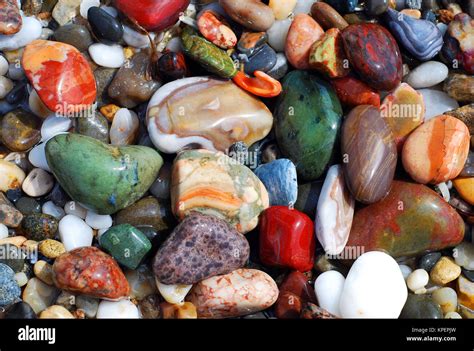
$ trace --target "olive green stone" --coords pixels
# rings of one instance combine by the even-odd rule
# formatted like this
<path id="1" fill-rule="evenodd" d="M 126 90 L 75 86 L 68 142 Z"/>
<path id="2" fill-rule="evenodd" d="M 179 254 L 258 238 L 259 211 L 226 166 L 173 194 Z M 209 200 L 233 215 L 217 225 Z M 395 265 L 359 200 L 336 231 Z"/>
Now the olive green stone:
<path id="1" fill-rule="evenodd" d="M 431 296 L 427 295 L 419 295 L 409 294 L 406 302 L 400 315 L 400 319 L 443 319 L 443 314 L 440 305 L 432 300 Z"/>
<path id="2" fill-rule="evenodd" d="M 29 239 L 37 241 L 54 238 L 55 235 L 58 229 L 58 220 L 54 217 L 50 215 L 46 214 L 38 213 L 33 213 L 24 217 L 22 223 L 22 229 L 24 230 L 25 236 Z"/>
<path id="3" fill-rule="evenodd" d="M 80 52 L 87 50 L 89 46 L 93 44 L 93 40 L 89 31 L 86 26 L 75 24 L 70 24 L 59 27 L 54 34 L 54 40 L 65 43 L 73 46 L 77 48 Z"/>
<path id="4" fill-rule="evenodd" d="M 40 141 L 41 137 L 40 129 L 40 122 L 38 118 L 32 114 L 20 109 L 17 109 L 5 115 L 0 122 L 0 141 L 12 151 L 27 151 Z"/>
<path id="5" fill-rule="evenodd" d="M 107 120 L 99 111 L 92 116 L 86 117 L 80 117 L 76 119 L 76 132 L 79 134 L 91 137 L 96 139 L 105 143 L 109 143 L 109 125 Z"/>
<path id="6" fill-rule="evenodd" d="M 275 112 L 275 133 L 279 147 L 283 155 L 293 161 L 302 180 L 311 181 L 321 177 L 328 166 L 334 153 L 342 118 L 342 108 L 335 92 L 328 83 L 305 71 L 293 71 L 286 75 L 282 83 L 283 90 L 277 101 Z"/>
<path id="7" fill-rule="evenodd" d="M 156 178 L 163 163 L 162 157 L 152 148 L 137 145 L 119 147 L 108 145 L 90 137 L 77 134 L 60 134 L 49 140 L 46 145 L 46 157 L 52 172 L 64 190 L 69 194 L 71 198 L 100 214 L 112 214 L 132 204 L 144 195 Z"/>
<path id="8" fill-rule="evenodd" d="M 152 246 L 150 242 L 142 232 L 136 228 L 128 224 L 121 224 L 110 228 L 107 232 L 100 236 L 99 242 L 102 248 L 105 250 L 121 264 L 131 269 L 136 269 L 140 264 L 150 250 Z"/>
<path id="9" fill-rule="evenodd" d="M 164 231 L 169 229 L 176 224 L 173 214 L 172 214 L 170 205 L 168 202 L 160 200 L 150 196 L 142 199 L 135 203 L 120 211 L 116 214 L 115 221 L 116 224 L 129 224 L 138 228 L 145 227 L 151 227 L 157 231 Z"/>
<path id="10" fill-rule="evenodd" d="M 0 246 L 0 263 L 5 264 L 10 267 L 14 271 L 18 273 L 22 271 L 25 265 L 26 254 L 19 248 L 12 244 L 4 244 Z"/>

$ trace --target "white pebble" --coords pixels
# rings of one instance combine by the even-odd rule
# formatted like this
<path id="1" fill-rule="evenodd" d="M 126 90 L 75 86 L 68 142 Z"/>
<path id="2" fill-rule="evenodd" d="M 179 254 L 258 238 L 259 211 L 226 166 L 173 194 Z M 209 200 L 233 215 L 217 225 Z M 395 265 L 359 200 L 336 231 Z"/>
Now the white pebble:
<path id="1" fill-rule="evenodd" d="M 50 215 L 58 219 L 60 219 L 64 217 L 65 216 L 65 212 L 61 207 L 57 206 L 51 201 L 46 201 L 42 206 L 42 213 Z"/>
<path id="2" fill-rule="evenodd" d="M 339 307 L 340 299 L 344 285 L 345 279 L 343 275 L 337 271 L 332 270 L 323 273 L 316 279 L 314 288 L 318 302 L 320 307 L 337 316 L 340 317 L 340 312 Z"/>
<path id="3" fill-rule="evenodd" d="M 82 0 L 81 4 L 80 5 L 80 13 L 82 17 L 86 19 L 88 18 L 87 16 L 89 8 L 94 7 L 100 7 L 100 1 L 98 0 Z"/>
<path id="4" fill-rule="evenodd" d="M 20 288 L 21 287 L 25 286 L 28 282 L 28 278 L 27 276 L 24 272 L 20 272 L 15 274 L 15 279 Z"/>
<path id="5" fill-rule="evenodd" d="M 453 250 L 453 256 L 455 259 L 456 264 L 463 267 L 468 270 L 474 270 L 474 244 L 466 242 L 464 242 L 460 244 Z"/>
<path id="6" fill-rule="evenodd" d="M 457 298 L 457 294 L 455 290 L 449 287 L 443 287 L 436 290 L 432 293 L 433 302 L 434 301 L 440 305 L 442 310 L 444 314 L 451 312 L 456 312 L 458 302 Z"/>
<path id="7" fill-rule="evenodd" d="M 425 117 L 425 122 L 434 117 L 441 115 L 445 112 L 459 108 L 459 103 L 444 92 L 432 89 L 419 89 L 418 92 L 422 94 L 426 108 Z"/>
<path id="8" fill-rule="evenodd" d="M 45 151 L 45 144 L 47 143 L 40 143 L 31 150 L 29 154 L 28 158 L 31 164 L 36 167 L 51 172 L 51 171 L 47 162 Z"/>
<path id="9" fill-rule="evenodd" d="M 91 57 L 96 64 L 100 66 L 111 68 L 119 68 L 125 63 L 125 58 L 122 46 L 118 45 L 107 45 L 100 43 L 95 43 L 90 46 L 88 50 Z"/>
<path id="10" fill-rule="evenodd" d="M 70 201 L 65 204 L 64 209 L 65 213 L 68 214 L 76 216 L 82 219 L 85 219 L 87 215 L 87 209 L 86 209 L 79 203 L 75 201 Z"/>
<path id="11" fill-rule="evenodd" d="M 400 263 L 399 267 L 405 280 L 406 280 L 411 273 L 412 273 L 412 269 L 409 266 L 401 264 Z"/>
<path id="12" fill-rule="evenodd" d="M 443 182 L 438 184 L 437 183 L 436 187 L 441 193 L 442 196 L 445 201 L 448 202 L 450 201 L 450 194 L 448 186 L 445 182 Z"/>
<path id="13" fill-rule="evenodd" d="M 49 116 L 54 114 L 53 112 L 49 110 L 39 97 L 36 91 L 35 90 L 31 90 L 29 97 L 29 106 L 31 111 L 37 116 L 43 119 L 47 118 Z"/>
<path id="14" fill-rule="evenodd" d="M 4 99 L 13 88 L 14 86 L 13 82 L 10 79 L 3 76 L 0 76 L 0 99 Z"/>
<path id="15" fill-rule="evenodd" d="M 376 251 L 372 251 L 361 255 L 353 264 L 346 278 L 340 301 L 340 310 L 342 318 L 398 318 L 407 298 L 408 293 L 405 281 L 397 263 L 392 257 L 385 253 Z"/>
<path id="16" fill-rule="evenodd" d="M 1 223 L 0 224 L 0 239 L 2 239 L 7 238 L 9 234 L 8 231 L 8 227 L 5 225 Z"/>
<path id="17" fill-rule="evenodd" d="M 409 85 L 416 89 L 424 88 L 428 88 L 436 85 L 442 82 L 447 78 L 449 71 L 448 67 L 444 64 L 440 62 L 434 61 L 429 61 L 420 65 L 410 72 L 407 76 L 405 80 Z"/>
<path id="18" fill-rule="evenodd" d="M 140 314 L 138 308 L 130 301 L 125 299 L 118 301 L 110 301 L 102 300 L 99 304 L 96 319 L 140 319 Z"/>
<path id="19" fill-rule="evenodd" d="M 5 76 L 8 72 L 9 68 L 9 64 L 5 57 L 0 55 L 0 74 L 1 76 Z"/>
<path id="20" fill-rule="evenodd" d="M 275 21 L 271 28 L 267 31 L 268 39 L 268 44 L 277 52 L 284 52 L 285 50 L 286 40 L 288 33 L 290 27 L 293 20 L 289 18 L 283 20 Z"/>
<path id="21" fill-rule="evenodd" d="M 126 108 L 122 108 L 117 111 L 115 115 L 109 132 L 110 138 L 110 144 L 120 146 L 128 145 L 132 144 L 134 140 L 138 133 L 139 127 L 139 120 L 137 114 L 133 111 Z"/>
<path id="22" fill-rule="evenodd" d="M 19 32 L 13 35 L 0 35 L 0 50 L 5 51 L 11 51 L 16 50 L 25 46 L 34 40 L 40 38 L 42 31 L 42 26 L 41 22 L 34 17 L 22 17 L 22 26 Z"/>
<path id="23" fill-rule="evenodd" d="M 428 284 L 429 280 L 429 275 L 427 271 L 423 269 L 417 269 L 410 274 L 406 280 L 408 288 L 412 291 L 416 293 L 419 292 L 423 292 L 421 291 L 423 288 L 425 293 L 426 291 L 425 286 Z"/>
<path id="24" fill-rule="evenodd" d="M 45 141 L 59 134 L 67 132 L 71 127 L 72 123 L 69 118 L 54 116 L 56 115 L 51 115 L 44 121 L 42 125 L 41 130 L 42 141 Z"/>
<path id="25" fill-rule="evenodd" d="M 92 211 L 88 210 L 86 216 L 85 221 L 88 225 L 94 229 L 107 229 L 111 227 L 112 225 L 112 217 L 109 215 L 100 215 Z"/>
<path id="26" fill-rule="evenodd" d="M 86 247 L 91 246 L 93 239 L 93 233 L 92 228 L 87 225 L 82 219 L 73 215 L 67 215 L 60 220 L 58 229 L 61 240 L 65 247 L 66 251 L 70 251 L 80 247 Z"/>
<path id="27" fill-rule="evenodd" d="M 449 312 L 445 315 L 445 319 L 462 319 L 462 317 L 459 313 L 455 312 Z"/>
<path id="28" fill-rule="evenodd" d="M 45 195 L 51 191 L 54 185 L 54 179 L 49 173 L 44 170 L 40 168 L 35 168 L 30 172 L 23 182 L 22 187 L 23 192 L 32 197 L 40 197 Z"/>
<path id="29" fill-rule="evenodd" d="M 168 303 L 173 304 L 178 304 L 184 302 L 185 297 L 191 289 L 193 285 L 168 285 L 160 283 L 155 277 L 155 280 L 158 290 L 162 296 Z"/>
<path id="30" fill-rule="evenodd" d="M 133 47 L 138 48 L 142 48 L 149 47 L 150 45 L 150 41 L 146 35 L 142 34 L 130 27 L 124 24 L 123 28 L 124 30 L 123 39 L 127 45 Z M 149 33 L 153 40 L 156 36 L 155 33 Z"/>

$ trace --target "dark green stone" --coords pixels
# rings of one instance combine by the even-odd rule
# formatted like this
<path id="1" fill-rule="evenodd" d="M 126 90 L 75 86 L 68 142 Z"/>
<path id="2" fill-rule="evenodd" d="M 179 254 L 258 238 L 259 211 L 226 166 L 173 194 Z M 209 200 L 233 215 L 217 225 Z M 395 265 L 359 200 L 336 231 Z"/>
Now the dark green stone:
<path id="1" fill-rule="evenodd" d="M 80 52 L 87 50 L 89 46 L 93 44 L 93 40 L 89 31 L 86 26 L 75 24 L 70 24 L 59 27 L 54 34 L 54 40 L 65 43 L 73 46 L 77 48 Z"/>
<path id="2" fill-rule="evenodd" d="M 26 254 L 19 248 L 12 244 L 4 244 L 0 246 L 0 263 L 9 266 L 13 271 L 17 273 L 22 271 L 25 265 Z"/>
<path id="3" fill-rule="evenodd" d="M 29 239 L 39 241 L 47 239 L 53 239 L 58 229 L 58 220 L 54 217 L 50 215 L 46 214 L 38 213 L 33 213 L 24 217 L 22 223 L 22 229 L 24 230 L 25 236 Z"/>
<path id="4" fill-rule="evenodd" d="M 140 264 L 150 250 L 152 246 L 150 242 L 142 232 L 136 228 L 128 224 L 123 224 L 114 226 L 102 235 L 99 240 L 101 247 L 105 250 L 121 264 L 131 269 L 136 269 Z"/>
<path id="5" fill-rule="evenodd" d="M 46 149 L 46 157 L 52 172 L 62 187 L 73 199 L 100 214 L 112 214 L 130 205 L 142 197 L 157 177 L 159 170 L 163 163 L 161 156 L 153 149 L 148 147 L 135 145 L 118 147 L 105 144 L 93 138 L 77 134 L 62 134 L 54 137 L 47 142 Z"/>
<path id="6" fill-rule="evenodd" d="M 109 125 L 107 120 L 99 111 L 92 116 L 86 117 L 80 117 L 76 119 L 76 132 L 79 134 L 91 137 L 96 139 L 105 143 L 109 143 Z"/>
<path id="7" fill-rule="evenodd" d="M 400 319 L 443 319 L 443 314 L 440 305 L 433 301 L 429 295 L 419 295 L 409 294 L 406 302 L 404 306 L 400 315 Z"/>
<path id="8" fill-rule="evenodd" d="M 342 108 L 334 90 L 328 83 L 305 71 L 293 71 L 286 75 L 282 82 L 283 90 L 277 101 L 275 112 L 275 134 L 281 151 L 283 155 L 293 161 L 296 166 L 300 179 L 307 181 L 315 180 L 322 176 L 332 158 L 337 140 L 341 122 Z"/>

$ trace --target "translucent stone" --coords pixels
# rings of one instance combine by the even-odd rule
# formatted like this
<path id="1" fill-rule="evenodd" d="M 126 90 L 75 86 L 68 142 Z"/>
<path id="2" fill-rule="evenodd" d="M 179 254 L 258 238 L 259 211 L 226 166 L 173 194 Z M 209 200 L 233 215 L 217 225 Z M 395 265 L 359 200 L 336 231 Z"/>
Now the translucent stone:
<path id="1" fill-rule="evenodd" d="M 453 250 L 453 256 L 455 259 L 456 264 L 463 267 L 468 270 L 474 270 L 474 244 L 466 242 L 464 242 L 459 245 Z"/>
<path id="2" fill-rule="evenodd" d="M 451 312 L 455 312 L 457 308 L 457 294 L 455 290 L 448 287 L 444 287 L 434 291 L 432 295 L 433 300 L 439 304 L 444 314 Z"/>

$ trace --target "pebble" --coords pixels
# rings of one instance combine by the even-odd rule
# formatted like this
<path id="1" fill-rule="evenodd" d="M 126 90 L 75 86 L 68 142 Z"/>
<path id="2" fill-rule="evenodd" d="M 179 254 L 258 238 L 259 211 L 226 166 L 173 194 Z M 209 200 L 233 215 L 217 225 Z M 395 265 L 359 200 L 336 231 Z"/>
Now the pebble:
<path id="1" fill-rule="evenodd" d="M 384 253 L 375 251 L 363 254 L 353 264 L 346 278 L 342 292 L 339 305 L 341 317 L 346 318 L 398 318 L 407 298 L 407 291 L 405 281 L 398 265 L 392 257 Z"/>
<path id="2" fill-rule="evenodd" d="M 457 281 L 456 288 L 458 293 L 459 299 L 459 304 L 468 308 L 472 310 L 474 309 L 474 283 L 470 281 L 463 276 L 461 275 Z"/>
<path id="3" fill-rule="evenodd" d="M 340 303 L 341 295 L 343 291 L 345 282 L 344 276 L 340 273 L 336 271 L 327 271 L 318 276 L 315 282 L 314 288 L 320 307 L 335 315 L 336 316 L 341 317 L 340 308 Z"/>
<path id="4" fill-rule="evenodd" d="M 41 140 L 45 142 L 50 139 L 56 135 L 67 132 L 72 126 L 72 122 L 69 118 L 65 118 L 60 116 L 54 116 L 54 115 L 46 118 L 43 123 L 41 127 Z"/>
<path id="5" fill-rule="evenodd" d="M 441 62 L 433 61 L 429 61 L 424 63 L 417 67 L 408 74 L 404 79 L 410 86 L 416 89 L 427 88 L 432 87 L 444 81 L 448 76 L 449 71 L 447 66 Z"/>
<path id="6" fill-rule="evenodd" d="M 144 48 L 149 46 L 150 42 L 147 36 L 138 32 L 129 26 L 125 25 L 123 25 L 123 39 L 127 45 L 136 48 Z M 151 38 L 154 39 L 155 37 L 155 33 L 150 33 Z"/>
<path id="7" fill-rule="evenodd" d="M 6 312 L 4 318 L 7 319 L 36 319 L 36 314 L 29 304 L 23 301 L 19 301 L 9 307 Z"/>
<path id="8" fill-rule="evenodd" d="M 445 319 L 462 319 L 462 317 L 459 313 L 455 312 L 449 312 L 445 315 Z"/>
<path id="9" fill-rule="evenodd" d="M 37 116 L 43 119 L 45 119 L 52 114 L 53 114 L 41 100 L 38 95 L 38 93 L 34 90 L 33 89 L 30 93 L 28 100 L 28 105 L 31 111 Z"/>
<path id="10" fill-rule="evenodd" d="M 432 89 L 421 89 L 417 91 L 422 94 L 426 108 L 425 117 L 425 121 L 429 120 L 433 118 L 441 115 L 446 112 L 459 108 L 459 105 L 457 101 L 453 99 L 447 94 L 441 91 L 436 90 Z"/>
<path id="11" fill-rule="evenodd" d="M 9 66 L 9 64 L 5 57 L 0 55 L 0 74 L 1 76 L 5 76 L 8 72 Z"/>
<path id="12" fill-rule="evenodd" d="M 39 241 L 47 239 L 51 239 L 55 236 L 58 229 L 58 221 L 53 217 L 46 214 L 38 213 L 33 213 L 24 217 L 22 223 L 22 227 L 24 231 L 25 235 L 28 239 Z"/>
<path id="13" fill-rule="evenodd" d="M 401 312 L 400 317 L 402 319 L 443 319 L 443 314 L 440 305 L 434 301 L 430 296 L 425 294 L 419 295 L 409 294 L 406 303 Z"/>
<path id="14" fill-rule="evenodd" d="M 92 228 L 97 230 L 102 229 L 107 229 L 111 227 L 112 225 L 112 217 L 109 215 L 100 215 L 94 212 L 89 210 L 87 213 L 85 220 L 85 223 Z"/>
<path id="15" fill-rule="evenodd" d="M 59 235 L 64 246 L 67 251 L 71 251 L 77 248 L 91 246 L 93 238 L 93 233 L 92 228 L 88 225 L 80 218 L 73 215 L 68 214 L 61 219 L 59 223 Z"/>
<path id="16" fill-rule="evenodd" d="M 107 119 L 100 112 L 96 112 L 91 116 L 84 118 L 80 118 L 76 120 L 75 131 L 79 134 L 91 137 L 96 139 L 105 143 L 109 143 L 109 125 Z"/>
<path id="17" fill-rule="evenodd" d="M 5 36 L 0 36 L 0 50 L 5 51 L 11 51 L 16 50 L 25 46 L 40 37 L 42 33 L 42 26 L 41 22 L 34 17 L 22 17 L 22 26 L 19 32 L 13 35 Z"/>
<path id="18" fill-rule="evenodd" d="M 97 65 L 104 67 L 111 68 L 119 68 L 125 63 L 125 59 L 124 52 L 122 46 L 116 44 L 112 45 L 108 45 L 100 43 L 96 43 L 89 46 L 88 51 L 91 57 Z"/>
<path id="19" fill-rule="evenodd" d="M 90 8 L 95 7 L 100 7 L 100 0 L 82 0 L 80 6 L 80 14 L 83 18 L 88 19 L 88 12 Z"/>
<path id="20" fill-rule="evenodd" d="M 277 60 L 275 65 L 271 70 L 267 72 L 268 75 L 275 79 L 282 79 L 287 73 L 289 68 L 288 66 L 288 62 L 284 53 L 279 52 L 278 54 L 277 52 Z"/>
<path id="21" fill-rule="evenodd" d="M 77 24 L 68 24 L 58 28 L 54 33 L 54 39 L 60 42 L 62 42 L 73 46 L 81 52 L 86 51 L 93 42 L 92 36 L 86 26 L 81 25 Z"/>
<path id="22" fill-rule="evenodd" d="M 45 261 L 41 260 L 40 260 L 35 263 L 33 268 L 35 276 L 43 282 L 49 285 L 53 285 L 53 282 L 52 267 L 50 264 Z"/>
<path id="23" fill-rule="evenodd" d="M 52 201 L 46 201 L 42 206 L 42 213 L 52 216 L 59 220 L 63 218 L 65 214 L 64 210 L 60 207 L 55 205 Z"/>
<path id="24" fill-rule="evenodd" d="M 4 264 L 11 268 L 15 273 L 21 272 L 24 267 L 26 259 L 24 252 L 20 248 L 16 246 L 12 243 L 2 243 L 0 246 L 0 252 L 1 254 L 0 263 Z"/>
<path id="25" fill-rule="evenodd" d="M 34 168 L 28 175 L 23 182 L 22 186 L 22 190 L 28 195 L 32 197 L 40 197 L 45 195 L 50 192 L 54 185 L 54 178 L 48 173 L 42 169 L 38 168 Z"/>
<path id="26" fill-rule="evenodd" d="M 21 288 L 27 284 L 28 280 L 28 279 L 27 275 L 23 272 L 17 272 L 19 273 L 15 273 L 15 279 L 19 287 Z"/>
<path id="27" fill-rule="evenodd" d="M 35 313 L 38 314 L 53 304 L 53 302 L 57 295 L 59 291 L 53 286 L 47 285 L 37 278 L 31 278 L 25 288 L 22 294 L 22 298 L 25 303 L 29 304 Z"/>
<path id="28" fill-rule="evenodd" d="M 40 319 L 74 319 L 74 316 L 65 308 L 62 306 L 54 305 L 47 308 L 40 313 L 39 316 Z"/>
<path id="29" fill-rule="evenodd" d="M 289 159 L 279 159 L 272 162 L 259 166 L 254 172 L 259 178 L 265 186 L 269 194 L 270 206 L 276 206 L 280 205 L 285 206 L 291 206 L 295 204 L 298 196 L 298 189 L 296 167 Z"/>
<path id="30" fill-rule="evenodd" d="M 125 272 L 126 277 L 130 287 L 130 299 L 142 300 L 148 296 L 154 294 L 158 292 L 157 284 L 156 284 L 154 275 L 147 265 L 141 265 L 134 270 L 130 269 Z"/>
<path id="31" fill-rule="evenodd" d="M 3 117 L 0 123 L 0 139 L 3 144 L 13 151 L 21 152 L 29 150 L 40 141 L 40 131 L 39 133 L 40 121 L 35 116 L 21 109 L 17 109 L 11 112 L 10 112 Z"/>
<path id="32" fill-rule="evenodd" d="M 14 86 L 13 82 L 9 79 L 3 76 L 0 76 L 0 99 L 4 99 L 10 92 L 13 88 Z"/>
<path id="33" fill-rule="evenodd" d="M 453 281 L 459 277 L 461 273 L 461 267 L 456 264 L 451 258 L 444 256 L 443 255 L 430 272 L 430 277 L 432 282 L 439 285 L 445 285 L 452 281 Z"/>
<path id="34" fill-rule="evenodd" d="M 418 264 L 418 268 L 426 270 L 424 271 L 430 272 L 432 269 L 442 256 L 442 254 L 438 252 L 433 252 L 422 256 L 419 261 Z"/>
<path id="35" fill-rule="evenodd" d="M 116 145 L 120 146 L 133 144 L 136 139 L 138 135 L 139 129 L 139 120 L 135 112 L 125 108 L 122 108 L 116 112 L 110 130 L 110 141 L 112 145 Z"/>
<path id="36" fill-rule="evenodd" d="M 457 294 L 455 290 L 449 287 L 444 287 L 434 291 L 432 294 L 433 301 L 439 304 L 442 310 L 445 315 L 449 313 L 456 312 L 457 308 Z"/>
<path id="37" fill-rule="evenodd" d="M 99 305 L 99 299 L 94 298 L 82 295 L 78 295 L 76 298 L 76 307 L 84 312 L 87 318 L 94 318 L 96 317 Z"/>
<path id="38" fill-rule="evenodd" d="M 66 252 L 66 250 L 64 246 L 61 242 L 51 239 L 47 239 L 45 240 L 40 242 L 38 248 L 40 253 L 44 255 L 46 257 L 51 259 L 55 259 L 57 258 Z"/>
<path id="39" fill-rule="evenodd" d="M 18 210 L 25 216 L 29 214 L 37 213 L 41 213 L 41 206 L 39 202 L 33 198 L 24 196 L 22 196 L 17 200 L 15 201 L 15 205 Z"/>
<path id="40" fill-rule="evenodd" d="M 4 264 L 0 262 L 0 287 L 1 285 L 0 294 L 0 307 L 8 306 L 12 303 L 16 302 L 16 300 L 20 297 L 21 293 L 20 287 L 18 285 L 15 279 L 15 272 L 11 268 Z"/>
<path id="41" fill-rule="evenodd" d="M 464 242 L 454 248 L 453 252 L 453 256 L 455 260 L 456 264 L 468 270 L 474 270 L 474 244 L 466 242 Z"/>
<path id="42" fill-rule="evenodd" d="M 11 190 L 20 188 L 26 176 L 23 170 L 14 164 L 0 159 L 0 191 L 5 192 Z"/>
<path id="43" fill-rule="evenodd" d="M 426 292 L 425 286 L 428 284 L 429 280 L 429 276 L 428 272 L 423 269 L 418 269 L 414 271 L 407 277 L 406 282 L 409 289 L 416 294 L 418 294 Z"/>
<path id="44" fill-rule="evenodd" d="M 8 237 L 9 235 L 8 231 L 8 227 L 5 225 L 1 223 L 0 224 L 0 239 L 3 239 Z"/>
<path id="45" fill-rule="evenodd" d="M 123 35 L 123 28 L 119 21 L 113 16 L 109 14 L 104 10 L 99 7 L 93 6 L 88 9 L 87 16 L 91 28 L 97 39 L 105 44 L 109 44 L 118 43 L 122 39 Z"/>
<path id="46" fill-rule="evenodd" d="M 67 215 L 73 215 L 82 219 L 85 220 L 88 210 L 82 206 L 82 205 L 75 201 L 67 201 L 64 206 L 64 210 Z"/>
<path id="47" fill-rule="evenodd" d="M 245 0 L 238 2 L 230 0 L 220 0 L 219 3 L 228 15 L 236 22 L 255 32 L 264 31 L 268 30 L 271 27 L 275 20 L 275 16 L 272 9 L 259 1 L 249 0 Z"/>
<path id="48" fill-rule="evenodd" d="M 61 26 L 65 25 L 78 15 L 79 15 L 80 5 L 82 0 L 58 0 L 52 12 L 53 17 L 59 24 Z"/>
<path id="49" fill-rule="evenodd" d="M 474 77 L 462 74 L 450 74 L 448 78 L 444 81 L 444 91 L 451 97 L 457 101 L 474 102 L 474 92 L 472 87 L 474 86 Z"/>
<path id="50" fill-rule="evenodd" d="M 96 317 L 98 319 L 139 319 L 140 315 L 139 311 L 136 305 L 129 300 L 123 300 L 115 302 L 102 300 L 99 304 Z"/>
<path id="51" fill-rule="evenodd" d="M 271 28 L 267 32 L 268 39 L 268 43 L 276 52 L 281 53 L 285 51 L 285 47 L 288 33 L 292 23 L 292 19 L 288 18 L 281 20 L 275 21 Z"/>
<path id="52" fill-rule="evenodd" d="M 46 158 L 45 147 L 46 143 L 40 143 L 32 149 L 29 153 L 28 159 L 31 164 L 36 167 L 51 172 L 48 162 Z"/>

